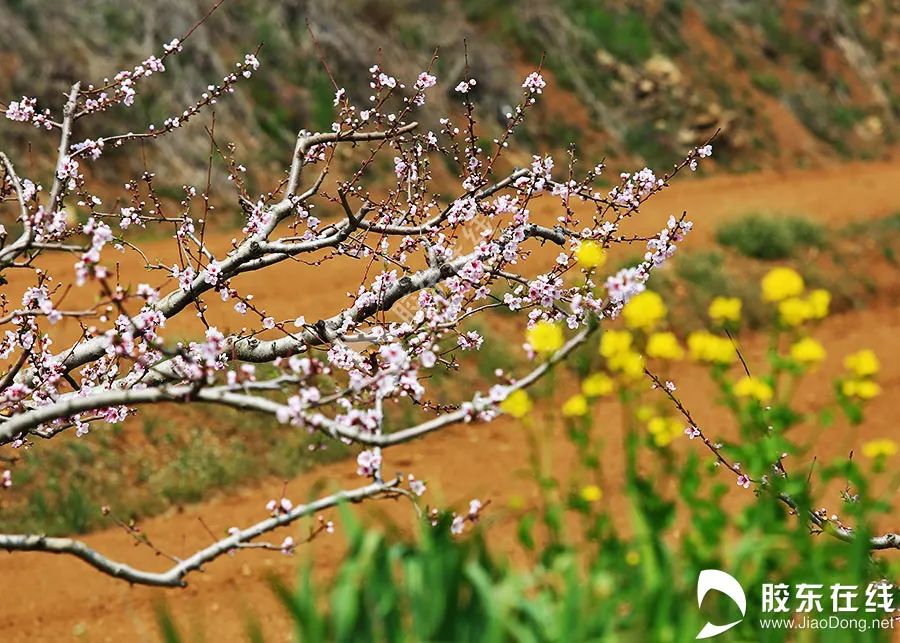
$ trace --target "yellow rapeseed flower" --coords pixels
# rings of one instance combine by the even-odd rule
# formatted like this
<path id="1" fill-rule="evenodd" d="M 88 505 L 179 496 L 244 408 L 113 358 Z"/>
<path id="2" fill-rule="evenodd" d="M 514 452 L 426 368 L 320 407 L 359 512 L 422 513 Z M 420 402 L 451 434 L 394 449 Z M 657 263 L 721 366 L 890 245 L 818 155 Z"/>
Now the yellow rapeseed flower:
<path id="1" fill-rule="evenodd" d="M 524 498 L 521 495 L 515 494 L 509 497 L 507 501 L 507 505 L 510 509 L 517 510 L 524 508 L 525 502 Z"/>
<path id="2" fill-rule="evenodd" d="M 559 324 L 543 320 L 538 322 L 527 331 L 527 341 L 534 351 L 538 353 L 553 353 L 562 347 L 564 343 L 564 335 L 561 327 Z"/>
<path id="3" fill-rule="evenodd" d="M 898 446 L 896 442 L 890 439 L 876 439 L 863 444 L 862 451 L 864 456 L 871 459 L 893 456 L 898 452 Z"/>
<path id="4" fill-rule="evenodd" d="M 811 365 L 819 363 L 825 358 L 826 354 L 825 350 L 819 342 L 811 338 L 807 337 L 798 341 L 791 346 L 790 353 L 791 357 L 798 362 L 807 365 Z"/>
<path id="5" fill-rule="evenodd" d="M 562 406 L 562 414 L 567 417 L 578 417 L 586 415 L 589 409 L 587 400 L 582 394 L 576 394 L 568 399 Z"/>
<path id="6" fill-rule="evenodd" d="M 687 341 L 689 353 L 692 359 L 702 362 L 727 365 L 733 363 L 737 358 L 737 353 L 735 347 L 729 339 L 717 336 L 705 331 L 695 331 L 689 335 Z"/>
<path id="7" fill-rule="evenodd" d="M 626 553 L 625 560 L 627 564 L 633 567 L 638 565 L 640 562 L 640 555 L 636 550 L 631 550 Z"/>
<path id="8" fill-rule="evenodd" d="M 588 269 L 600 267 L 604 265 L 606 260 L 606 253 L 601 245 L 593 241 L 588 240 L 580 243 L 575 251 L 575 257 L 579 265 L 584 268 Z"/>
<path id="9" fill-rule="evenodd" d="M 586 502 L 593 503 L 599 501 L 603 496 L 601 488 L 596 485 L 587 485 L 581 489 L 579 496 Z"/>
<path id="10" fill-rule="evenodd" d="M 804 291 L 804 282 L 801 276 L 793 269 L 782 267 L 771 269 L 763 278 L 761 284 L 763 297 L 765 301 L 776 302 L 781 301 L 787 298 L 799 296 Z"/>
<path id="11" fill-rule="evenodd" d="M 631 351 L 626 351 L 618 353 L 607 360 L 607 364 L 610 369 L 621 374 L 624 378 L 634 380 L 640 378 L 644 372 L 644 357 L 638 353 Z"/>
<path id="12" fill-rule="evenodd" d="M 828 291 L 821 289 L 817 289 L 810 292 L 807 298 L 811 308 L 813 318 L 818 319 L 824 318 L 828 315 L 831 299 L 831 295 Z"/>
<path id="13" fill-rule="evenodd" d="M 630 351 L 632 343 L 632 336 L 630 332 L 626 330 L 607 330 L 602 333 L 599 350 L 601 356 L 608 359 L 619 353 Z"/>
<path id="14" fill-rule="evenodd" d="M 740 321 L 742 307 L 742 303 L 740 299 L 735 297 L 715 297 L 711 302 L 708 309 L 708 315 L 713 322 L 719 323 Z"/>
<path id="15" fill-rule="evenodd" d="M 608 395 L 612 393 L 614 389 L 614 381 L 605 373 L 600 372 L 591 375 L 584 379 L 581 385 L 582 393 L 588 397 L 599 397 Z"/>
<path id="16" fill-rule="evenodd" d="M 773 391 L 770 385 L 756 377 L 746 376 L 737 382 L 734 387 L 734 393 L 739 397 L 749 397 L 757 400 L 761 402 L 766 402 L 772 399 L 773 395 Z"/>
<path id="17" fill-rule="evenodd" d="M 622 314 L 626 324 L 629 328 L 649 330 L 656 326 L 667 314 L 667 308 L 659 294 L 652 291 L 645 291 L 634 296 L 623 308 Z"/>
<path id="18" fill-rule="evenodd" d="M 499 407 L 503 412 L 516 418 L 522 418 L 531 412 L 533 405 L 532 401 L 525 391 L 520 389 L 513 392 L 504 400 L 500 403 Z"/>
<path id="19" fill-rule="evenodd" d="M 844 380 L 841 385 L 841 389 L 844 395 L 848 397 L 855 397 L 864 400 L 868 400 L 878 396 L 881 392 L 881 388 L 876 382 L 869 380 L 851 380 Z"/>
<path id="20" fill-rule="evenodd" d="M 845 357 L 844 362 L 845 367 L 852 372 L 858 377 L 868 377 L 876 374 L 880 368 L 880 363 L 875 353 L 870 349 L 864 349 Z"/>
<path id="21" fill-rule="evenodd" d="M 673 418 L 669 417 L 661 417 L 657 416 L 650 419 L 647 424 L 647 428 L 653 438 L 654 442 L 657 446 L 666 446 L 671 443 L 674 439 L 683 433 L 683 428 L 681 423 Z"/>
<path id="22" fill-rule="evenodd" d="M 791 297 L 781 301 L 778 305 L 779 316 L 782 322 L 788 326 L 799 326 L 808 320 L 813 318 L 814 314 L 813 307 L 808 300 L 802 299 L 798 297 Z"/>
<path id="23" fill-rule="evenodd" d="M 674 334 L 670 332 L 657 332 L 649 336 L 648 339 L 645 352 L 650 357 L 668 360 L 681 360 L 684 356 L 684 350 L 679 344 Z"/>

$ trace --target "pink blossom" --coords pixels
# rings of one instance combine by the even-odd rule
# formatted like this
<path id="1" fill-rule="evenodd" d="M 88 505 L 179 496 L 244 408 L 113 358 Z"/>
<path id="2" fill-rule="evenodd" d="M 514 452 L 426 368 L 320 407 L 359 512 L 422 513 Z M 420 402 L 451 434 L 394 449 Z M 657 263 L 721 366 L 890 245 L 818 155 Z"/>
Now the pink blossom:
<path id="1" fill-rule="evenodd" d="M 363 450 L 357 457 L 357 474 L 366 477 L 373 477 L 381 465 L 381 456 L 377 452 L 369 450 Z"/>
<path id="2" fill-rule="evenodd" d="M 540 73 L 536 72 L 531 72 L 526 78 L 522 85 L 522 87 L 532 93 L 541 94 L 544 87 L 546 87 L 546 82 Z"/>
<path id="3" fill-rule="evenodd" d="M 435 86 L 437 82 L 436 76 L 432 75 L 427 72 L 423 71 L 419 75 L 415 84 L 415 89 L 422 90 Z"/>
<path id="4" fill-rule="evenodd" d="M 290 555 L 294 553 L 295 545 L 294 539 L 290 536 L 286 536 L 279 547 L 279 548 L 284 555 Z"/>

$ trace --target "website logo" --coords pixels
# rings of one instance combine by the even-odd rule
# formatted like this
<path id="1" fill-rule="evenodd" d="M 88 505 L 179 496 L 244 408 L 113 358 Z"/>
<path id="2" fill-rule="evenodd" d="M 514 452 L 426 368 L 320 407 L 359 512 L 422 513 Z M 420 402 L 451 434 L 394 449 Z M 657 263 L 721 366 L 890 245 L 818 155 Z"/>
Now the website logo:
<path id="1" fill-rule="evenodd" d="M 717 569 L 705 569 L 700 572 L 697 584 L 697 594 L 698 608 L 702 606 L 705 596 L 711 591 L 715 590 L 730 598 L 739 608 L 742 618 L 724 625 L 717 625 L 708 621 L 698 634 L 695 639 L 706 639 L 714 637 L 730 629 L 742 621 L 746 613 L 746 597 L 743 589 L 738 581 L 728 573 Z"/>

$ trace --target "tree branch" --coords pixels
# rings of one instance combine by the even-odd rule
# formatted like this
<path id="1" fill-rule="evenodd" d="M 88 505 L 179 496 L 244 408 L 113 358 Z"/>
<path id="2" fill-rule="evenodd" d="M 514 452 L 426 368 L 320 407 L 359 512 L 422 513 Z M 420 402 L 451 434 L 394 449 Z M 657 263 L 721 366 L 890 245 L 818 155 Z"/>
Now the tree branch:
<path id="1" fill-rule="evenodd" d="M 385 482 L 377 482 L 349 491 L 342 491 L 307 504 L 294 507 L 288 512 L 259 522 L 226 538 L 222 539 L 182 560 L 164 572 L 153 572 L 137 569 L 127 564 L 109 559 L 83 542 L 72 539 L 23 534 L 0 534 L 0 550 L 13 551 L 32 551 L 75 556 L 96 569 L 112 577 L 122 579 L 134 584 L 167 587 L 183 587 L 187 585 L 185 578 L 190 573 L 201 569 L 206 564 L 268 532 L 287 525 L 303 517 L 335 506 L 344 502 L 357 502 L 389 492 L 400 484 L 401 479 L 398 477 Z"/>

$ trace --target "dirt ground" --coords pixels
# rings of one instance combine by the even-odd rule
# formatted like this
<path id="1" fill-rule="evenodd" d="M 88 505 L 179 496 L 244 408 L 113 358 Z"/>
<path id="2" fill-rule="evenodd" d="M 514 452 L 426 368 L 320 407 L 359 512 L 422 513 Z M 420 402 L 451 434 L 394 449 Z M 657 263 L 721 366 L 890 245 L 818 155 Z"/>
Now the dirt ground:
<path id="1" fill-rule="evenodd" d="M 209 641 L 241 640 L 248 613 L 257 616 L 269 641 L 290 640 L 289 626 L 265 581 L 270 572 L 289 578 L 301 557 L 311 556 L 318 567 L 326 571 L 339 561 L 343 541 L 340 534 L 317 539 L 293 558 L 272 552 L 245 552 L 213 562 L 204 573 L 189 577 L 188 589 L 164 590 L 130 586 L 97 573 L 75 559 L 37 554 L 0 555 L 0 577 L 6 598 L 0 611 L 0 639 L 7 641 L 155 641 L 158 637 L 153 608 L 157 601 L 166 600 L 185 631 Z M 638 233 L 655 231 L 668 214 L 688 210 L 696 224 L 689 247 L 708 245 L 719 222 L 752 211 L 804 214 L 836 228 L 849 222 L 881 217 L 900 209 L 896 188 L 900 181 L 900 163 L 860 163 L 833 168 L 733 176 L 681 181 L 652 201 L 628 231 Z M 503 418 L 491 424 L 457 427 L 410 445 L 397 446 L 386 454 L 387 470 L 411 471 L 429 482 L 429 503 L 461 506 L 470 498 L 491 499 L 492 536 L 501 552 L 513 537 L 512 522 L 504 519 L 510 498 L 534 499 L 534 485 L 527 479 L 527 430 L 511 419 Z M 815 334 L 830 352 L 822 373 L 836 373 L 843 354 L 865 347 L 875 348 L 883 358 L 880 382 L 885 392 L 870 405 L 865 425 L 854 430 L 838 422 L 826 437 L 806 433 L 820 459 L 841 456 L 871 437 L 900 437 L 894 418 L 900 386 L 900 362 L 892 358 L 900 347 L 900 302 L 882 297 L 868 309 L 832 317 Z M 142 528 L 164 552 L 183 556 L 211 541 L 199 518 L 218 534 L 233 525 L 248 525 L 264 517 L 266 500 L 281 493 L 282 481 L 270 481 L 142 522 Z M 310 302 L 307 318 L 333 313 L 357 283 L 347 283 L 338 261 L 314 269 L 298 263 L 283 267 L 255 289 L 257 305 L 277 314 L 279 310 L 296 312 L 296 298 Z M 338 461 L 287 482 L 287 495 L 297 503 L 328 489 L 361 484 L 350 463 Z M 154 569 L 165 569 L 167 562 L 132 541 L 122 530 L 112 529 L 84 536 L 86 542 L 110 557 Z M 621 472 L 620 428 L 614 406 L 599 406 L 597 420 L 609 434 L 606 456 L 606 500 L 615 508 L 622 498 L 614 491 Z M 724 416 L 704 403 L 710 392 L 692 383 L 703 380 L 695 367 L 686 364 L 671 374 L 676 381 L 693 382 L 681 389 L 698 422 L 706 428 L 719 426 Z M 412 509 L 402 502 L 371 502 L 365 512 L 374 520 L 387 518 L 407 527 L 412 524 Z M 802 405 L 812 406 L 829 394 L 829 378 L 811 378 L 799 394 Z M 554 450 L 553 461 L 558 471 L 566 471 L 574 454 L 562 447 Z M 751 360 L 759 358 L 758 343 L 751 340 L 746 348 Z M 698 444 L 681 440 L 676 449 L 700 448 Z M 58 268 L 70 268 L 71 260 L 61 258 Z M 162 242 L 150 245 L 162 255 Z M 736 487 L 731 494 L 740 500 L 742 491 Z"/>

